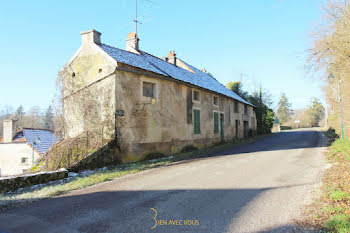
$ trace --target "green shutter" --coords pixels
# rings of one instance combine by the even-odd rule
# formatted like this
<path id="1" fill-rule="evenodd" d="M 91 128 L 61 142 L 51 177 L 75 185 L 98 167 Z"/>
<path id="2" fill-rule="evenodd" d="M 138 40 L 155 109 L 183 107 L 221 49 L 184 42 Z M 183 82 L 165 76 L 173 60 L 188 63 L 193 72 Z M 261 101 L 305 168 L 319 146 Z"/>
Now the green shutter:
<path id="1" fill-rule="evenodd" d="M 218 112 L 214 112 L 214 133 L 219 133 L 219 116 Z"/>
<path id="2" fill-rule="evenodd" d="M 194 109 L 194 134 L 198 134 L 202 133 L 200 131 L 200 110 Z"/>

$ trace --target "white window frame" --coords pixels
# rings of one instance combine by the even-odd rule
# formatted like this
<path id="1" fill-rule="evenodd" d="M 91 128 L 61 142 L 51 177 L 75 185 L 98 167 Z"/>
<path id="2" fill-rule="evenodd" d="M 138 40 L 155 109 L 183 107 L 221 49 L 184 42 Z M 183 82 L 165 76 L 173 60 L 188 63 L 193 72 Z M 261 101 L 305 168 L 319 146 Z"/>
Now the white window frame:
<path id="1" fill-rule="evenodd" d="M 201 92 L 197 89 L 192 89 L 192 101 L 195 103 L 201 103 Z M 195 100 L 194 97 L 194 93 L 195 91 L 199 93 L 199 100 Z"/>
<path id="2" fill-rule="evenodd" d="M 220 103 L 219 98 L 217 95 L 213 95 L 213 106 L 218 107 L 219 107 Z M 216 105 L 214 99 L 217 98 L 217 103 Z"/>
<path id="3" fill-rule="evenodd" d="M 20 160 L 20 165 L 27 165 L 28 163 L 28 157 L 21 157 Z M 22 162 L 22 159 L 25 159 L 25 162 Z"/>
<path id="4" fill-rule="evenodd" d="M 153 100 L 151 99 L 158 99 L 159 89 L 159 84 L 158 80 L 150 78 L 145 77 L 141 77 L 140 80 L 140 93 L 141 101 L 144 102 L 149 102 Z M 143 95 L 143 83 L 146 82 L 154 84 L 154 89 L 153 91 L 154 97 L 148 97 Z"/>
<path id="5" fill-rule="evenodd" d="M 233 113 L 236 114 L 240 113 L 240 102 L 238 100 L 234 100 L 233 107 Z M 234 110 L 236 109 L 235 106 L 237 102 L 237 112 Z"/>

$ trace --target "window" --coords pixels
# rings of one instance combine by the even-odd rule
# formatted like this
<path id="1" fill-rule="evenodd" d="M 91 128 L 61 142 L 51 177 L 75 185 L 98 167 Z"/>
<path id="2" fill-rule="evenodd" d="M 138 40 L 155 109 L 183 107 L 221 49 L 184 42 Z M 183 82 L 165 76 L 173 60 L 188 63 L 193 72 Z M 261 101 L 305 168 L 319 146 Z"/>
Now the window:
<path id="1" fill-rule="evenodd" d="M 219 114 L 218 112 L 214 112 L 214 133 L 219 133 Z"/>
<path id="2" fill-rule="evenodd" d="M 235 101 L 234 104 L 234 111 L 235 113 L 239 113 L 239 106 L 238 101 Z"/>
<path id="3" fill-rule="evenodd" d="M 196 109 L 194 109 L 194 134 L 199 134 L 201 133 L 200 128 L 200 110 Z"/>
<path id="4" fill-rule="evenodd" d="M 219 105 L 219 101 L 217 96 L 214 96 L 213 99 L 213 104 L 215 105 Z"/>
<path id="5" fill-rule="evenodd" d="M 148 97 L 155 98 L 155 84 L 153 83 L 147 82 L 143 82 L 143 96 Z"/>
<path id="6" fill-rule="evenodd" d="M 21 164 L 27 164 L 28 160 L 28 158 L 22 157 L 21 160 Z"/>
<path id="7" fill-rule="evenodd" d="M 198 91 L 193 91 L 193 100 L 196 101 L 200 101 L 200 95 Z"/>
<path id="8" fill-rule="evenodd" d="M 248 106 L 244 104 L 244 114 L 248 114 Z"/>

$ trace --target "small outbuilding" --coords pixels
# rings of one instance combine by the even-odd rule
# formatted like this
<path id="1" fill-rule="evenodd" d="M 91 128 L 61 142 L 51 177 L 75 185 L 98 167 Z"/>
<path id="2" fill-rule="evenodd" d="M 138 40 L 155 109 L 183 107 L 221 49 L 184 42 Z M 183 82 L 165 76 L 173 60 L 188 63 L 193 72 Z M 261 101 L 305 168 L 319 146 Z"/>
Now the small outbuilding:
<path id="1" fill-rule="evenodd" d="M 58 137 L 54 135 L 53 131 L 45 129 L 25 128 L 16 129 L 16 122 L 12 120 L 5 120 L 3 123 L 3 136 L 0 140 L 0 176 L 18 175 L 26 172 L 32 168 L 37 160 L 47 152 L 51 146 L 55 145 L 58 141 Z"/>

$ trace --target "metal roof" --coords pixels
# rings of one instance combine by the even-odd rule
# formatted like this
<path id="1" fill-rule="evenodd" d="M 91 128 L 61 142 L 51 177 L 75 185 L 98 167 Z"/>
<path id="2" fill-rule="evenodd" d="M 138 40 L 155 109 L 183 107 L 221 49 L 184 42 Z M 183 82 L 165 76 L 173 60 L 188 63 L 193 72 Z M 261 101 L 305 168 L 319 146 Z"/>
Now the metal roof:
<path id="1" fill-rule="evenodd" d="M 36 149 L 39 153 L 43 154 L 47 152 L 51 146 L 52 146 L 58 142 L 58 138 L 52 131 L 43 129 L 39 129 L 23 128 L 22 131 L 18 132 L 14 139 L 13 138 L 14 143 L 15 141 L 19 142 L 22 141 L 26 142 Z M 34 143 L 37 141 L 39 143 Z"/>
<path id="2" fill-rule="evenodd" d="M 181 60 L 179 60 L 196 73 L 191 72 L 180 67 L 169 63 L 157 57 L 142 51 L 139 51 L 140 54 L 137 54 L 113 47 L 105 44 L 101 44 L 100 47 L 108 54 L 118 62 L 122 63 L 156 73 L 165 76 L 173 78 L 205 89 L 221 94 L 239 101 L 249 105 L 254 106 L 252 104 L 242 98 L 232 91 L 228 89 L 214 78 L 202 71 L 192 66 Z"/>

